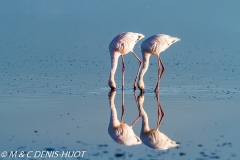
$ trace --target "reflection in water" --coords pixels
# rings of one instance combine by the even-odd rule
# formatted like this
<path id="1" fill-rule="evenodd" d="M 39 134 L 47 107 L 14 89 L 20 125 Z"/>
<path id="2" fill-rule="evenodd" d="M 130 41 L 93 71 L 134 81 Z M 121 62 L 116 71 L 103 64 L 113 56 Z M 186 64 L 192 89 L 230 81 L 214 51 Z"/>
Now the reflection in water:
<path id="1" fill-rule="evenodd" d="M 173 141 L 170 139 L 163 133 L 158 130 L 160 126 L 162 119 L 164 115 L 159 99 L 158 93 L 156 93 L 156 96 L 158 104 L 158 120 L 156 129 L 150 129 L 148 122 L 148 117 L 143 107 L 144 97 L 144 93 L 140 93 L 140 94 L 137 99 L 138 107 L 140 112 L 142 116 L 142 126 L 140 136 L 141 139 L 144 144 L 151 148 L 161 150 L 166 150 L 166 149 L 179 146 L 179 145 L 177 142 Z"/>
<path id="2" fill-rule="evenodd" d="M 117 112 L 115 106 L 114 100 L 116 95 L 116 91 L 115 90 L 111 90 L 109 93 L 109 101 L 111 110 L 110 119 L 108 130 L 109 135 L 111 136 L 113 140 L 115 140 L 117 143 L 122 144 L 128 146 L 141 144 L 142 143 L 140 139 L 134 132 L 132 128 L 133 126 L 137 121 L 140 117 L 139 115 L 136 120 L 130 126 L 127 124 L 122 122 L 123 120 L 124 109 L 124 105 L 123 103 L 122 106 L 122 112 L 121 121 L 118 120 L 117 116 Z M 123 98 L 122 101 L 124 103 Z M 123 91 L 122 94 L 124 94 Z"/>

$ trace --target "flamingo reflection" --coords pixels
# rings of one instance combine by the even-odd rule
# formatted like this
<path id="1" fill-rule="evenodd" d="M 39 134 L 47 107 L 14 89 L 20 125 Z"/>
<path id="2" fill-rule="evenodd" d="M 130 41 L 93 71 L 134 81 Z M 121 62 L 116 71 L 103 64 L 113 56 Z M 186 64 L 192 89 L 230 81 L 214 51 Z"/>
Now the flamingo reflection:
<path id="1" fill-rule="evenodd" d="M 160 125 L 162 120 L 164 116 L 164 113 L 161 106 L 159 99 L 158 93 L 156 93 L 156 96 L 158 104 L 158 119 L 157 126 L 155 129 L 151 129 L 149 126 L 148 121 L 148 116 L 143 107 L 144 97 L 144 92 L 141 92 L 137 99 L 137 101 L 140 114 L 141 112 L 142 118 L 142 126 L 140 136 L 140 138 L 144 144 L 151 148 L 159 150 L 167 150 L 165 149 L 176 147 L 180 145 L 176 142 L 172 140 L 163 133 L 159 131 Z"/>
<path id="2" fill-rule="evenodd" d="M 124 123 L 123 124 L 124 107 L 124 103 L 123 98 L 122 100 L 123 104 L 122 105 L 122 113 L 121 120 L 119 121 L 117 116 L 117 112 L 114 101 L 116 94 L 116 90 L 111 90 L 109 93 L 109 100 L 111 111 L 109 126 L 108 128 L 108 132 L 112 139 L 118 143 L 124 145 L 128 146 L 141 144 L 142 142 L 139 137 L 135 134 L 132 127 L 133 127 L 140 117 L 140 114 L 137 118 L 130 126 L 128 124 Z M 124 97 L 124 92 L 122 89 L 122 98 Z"/>

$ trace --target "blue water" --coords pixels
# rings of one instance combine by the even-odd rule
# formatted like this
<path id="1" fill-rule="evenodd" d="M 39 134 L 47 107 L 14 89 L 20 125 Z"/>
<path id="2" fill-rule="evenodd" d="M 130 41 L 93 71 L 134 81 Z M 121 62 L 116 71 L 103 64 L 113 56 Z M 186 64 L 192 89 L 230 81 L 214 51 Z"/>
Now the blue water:
<path id="1" fill-rule="evenodd" d="M 131 1 L 98 2 L 92 1 L 26 1 L 22 2 L 8 1 L 0 1 L 0 124 L 1 128 L 0 145 L 0 154 L 4 151 L 23 151 L 27 152 L 32 151 L 86 151 L 85 156 L 78 159 L 240 159 L 239 151 L 240 147 L 238 135 L 240 84 L 240 46 L 239 48 L 240 34 L 239 2 L 201 1 L 197 2 L 187 1 L 170 1 L 166 2 L 158 1 L 145 2 Z M 110 69 L 110 58 L 108 48 L 110 42 L 119 32 L 130 31 L 142 33 L 147 37 L 160 33 L 167 34 L 181 38 L 181 41 L 174 44 L 161 55 L 166 70 L 163 75 L 160 87 L 160 101 L 165 114 L 160 130 L 172 139 L 180 143 L 179 147 L 161 151 L 151 149 L 143 144 L 135 146 L 122 146 L 112 140 L 107 131 L 110 117 L 110 109 L 108 96 L 109 90 L 107 83 Z M 125 103 L 124 122 L 131 124 L 139 114 L 132 88 L 134 77 L 137 71 L 138 61 L 130 54 L 125 56 Z M 146 89 L 144 107 L 149 117 L 149 126 L 155 128 L 157 121 L 157 102 L 153 90 L 157 81 L 157 57 L 151 57 L 149 68 L 144 78 Z M 115 99 L 115 103 L 119 119 L 121 115 L 122 98 L 121 85 L 121 60 L 116 74 L 117 92 Z M 141 127 L 140 119 L 133 128 L 134 132 L 139 136 Z M 140 47 L 142 40 L 136 44 L 134 51 L 141 58 Z M 59 157 L 55 158 L 44 159 L 64 159 Z M 140 95 L 138 89 L 136 95 Z M 12 159 L 1 157 L 0 159 Z"/>

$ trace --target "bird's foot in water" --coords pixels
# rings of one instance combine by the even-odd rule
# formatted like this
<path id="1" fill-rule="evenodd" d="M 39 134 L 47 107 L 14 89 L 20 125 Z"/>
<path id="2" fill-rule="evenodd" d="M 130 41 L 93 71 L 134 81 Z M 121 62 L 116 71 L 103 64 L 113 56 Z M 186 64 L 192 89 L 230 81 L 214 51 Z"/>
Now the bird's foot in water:
<path id="1" fill-rule="evenodd" d="M 111 91 L 116 91 L 116 88 L 115 87 L 111 87 L 110 85 Z"/>
<path id="2" fill-rule="evenodd" d="M 143 94 L 145 93 L 145 90 L 144 89 L 140 89 L 140 93 Z"/>

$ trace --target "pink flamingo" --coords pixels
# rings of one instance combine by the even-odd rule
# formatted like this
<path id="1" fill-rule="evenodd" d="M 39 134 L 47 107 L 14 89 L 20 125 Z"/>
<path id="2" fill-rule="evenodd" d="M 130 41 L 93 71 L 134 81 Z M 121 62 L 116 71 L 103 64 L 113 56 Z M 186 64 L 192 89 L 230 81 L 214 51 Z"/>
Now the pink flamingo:
<path id="1" fill-rule="evenodd" d="M 157 34 L 157 35 L 152 36 L 142 42 L 141 46 L 143 61 L 143 67 L 140 73 L 138 85 L 139 89 L 143 91 L 145 87 L 143 80 L 143 77 L 148 68 L 149 64 L 149 60 L 151 55 L 157 55 L 158 57 L 158 81 L 154 91 L 157 92 L 158 92 L 160 80 L 165 69 L 165 68 L 160 57 L 160 53 L 164 51 L 174 43 L 178 41 L 180 41 L 180 39 L 176 37 L 172 37 L 168 35 L 161 34 Z M 160 66 L 160 64 L 162 69 L 161 71 Z"/>
<path id="2" fill-rule="evenodd" d="M 138 70 L 134 83 L 134 91 L 136 88 L 136 80 L 137 80 L 141 65 L 142 65 L 142 62 L 133 51 L 133 49 L 136 43 L 143 38 L 144 38 L 144 35 L 139 33 L 127 32 L 123 32 L 115 37 L 111 42 L 109 46 L 110 55 L 111 59 L 111 68 L 110 75 L 108 83 L 112 90 L 115 90 L 116 88 L 116 84 L 114 78 L 114 77 L 117 67 L 118 59 L 120 55 L 122 58 L 122 88 L 124 88 L 124 72 L 125 68 L 124 63 L 124 55 L 130 52 L 132 52 L 134 56 L 138 59 L 139 63 L 139 67 Z"/>

